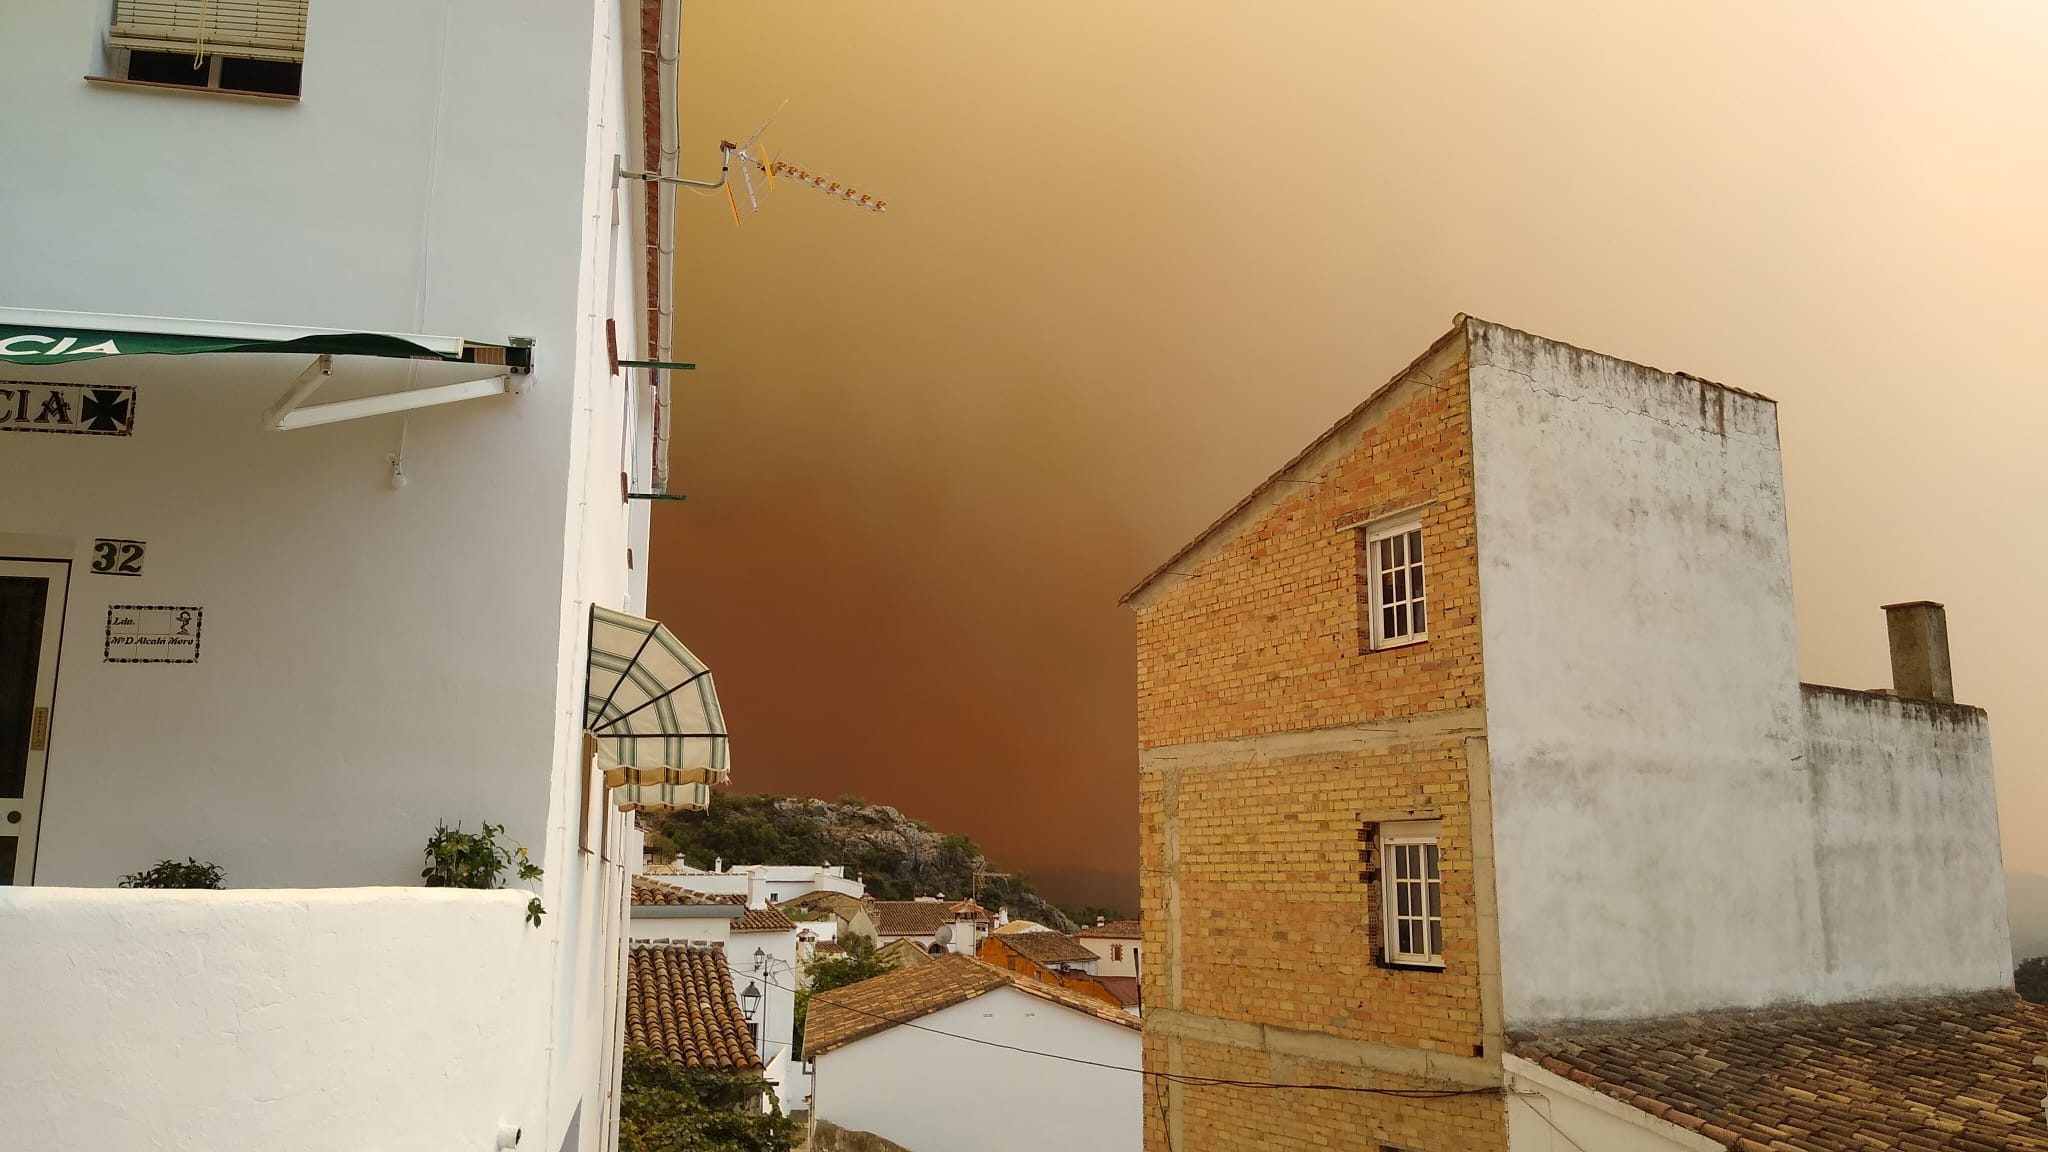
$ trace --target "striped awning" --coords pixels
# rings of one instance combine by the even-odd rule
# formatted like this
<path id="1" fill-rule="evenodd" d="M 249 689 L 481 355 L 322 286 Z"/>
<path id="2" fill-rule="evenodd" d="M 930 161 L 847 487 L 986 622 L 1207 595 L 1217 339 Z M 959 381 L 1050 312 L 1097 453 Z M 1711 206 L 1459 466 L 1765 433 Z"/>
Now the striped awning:
<path id="1" fill-rule="evenodd" d="M 711 784 L 724 783 L 729 773 L 728 737 L 709 669 L 658 622 L 593 605 L 591 614 L 586 723 L 606 787 L 619 809 L 703 809 L 709 806 Z"/>

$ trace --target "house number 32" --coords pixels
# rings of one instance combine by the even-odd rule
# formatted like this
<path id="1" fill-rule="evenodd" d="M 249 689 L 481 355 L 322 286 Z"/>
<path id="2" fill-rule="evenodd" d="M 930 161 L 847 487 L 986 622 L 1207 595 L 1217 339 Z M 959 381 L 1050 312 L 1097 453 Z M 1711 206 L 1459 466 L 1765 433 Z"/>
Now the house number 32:
<path id="1" fill-rule="evenodd" d="M 145 546 L 144 542 L 131 540 L 97 539 L 94 544 L 91 568 L 92 573 L 130 576 L 141 576 Z"/>

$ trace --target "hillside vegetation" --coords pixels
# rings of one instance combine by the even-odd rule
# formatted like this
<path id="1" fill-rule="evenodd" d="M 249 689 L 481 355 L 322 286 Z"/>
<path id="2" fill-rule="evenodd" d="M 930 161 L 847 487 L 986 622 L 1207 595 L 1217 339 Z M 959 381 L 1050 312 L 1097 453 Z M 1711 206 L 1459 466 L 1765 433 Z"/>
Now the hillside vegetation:
<path id="1" fill-rule="evenodd" d="M 862 878 L 872 898 L 895 901 L 940 894 L 956 899 L 975 895 L 981 904 L 1067 932 L 1077 927 L 1068 914 L 1036 894 L 1027 875 L 985 876 L 975 893 L 975 868 L 999 872 L 969 837 L 941 832 L 886 805 L 872 805 L 850 797 L 835 803 L 816 799 L 719 793 L 707 812 L 646 813 L 641 817 L 651 852 L 674 855 L 692 867 L 708 868 L 721 858 L 726 864 L 843 865 L 847 875 Z"/>

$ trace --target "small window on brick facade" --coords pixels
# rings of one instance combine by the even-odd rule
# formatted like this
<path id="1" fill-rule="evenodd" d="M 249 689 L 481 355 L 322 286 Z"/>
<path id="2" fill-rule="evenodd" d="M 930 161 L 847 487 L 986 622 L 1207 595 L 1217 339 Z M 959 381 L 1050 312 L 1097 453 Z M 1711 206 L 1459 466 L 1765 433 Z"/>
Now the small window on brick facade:
<path id="1" fill-rule="evenodd" d="M 1361 576 L 1366 586 L 1363 606 L 1369 619 L 1369 647 L 1376 650 L 1427 640 L 1427 620 L 1421 523 L 1418 516 L 1411 516 L 1372 527 L 1365 534 L 1365 554 Z"/>
<path id="2" fill-rule="evenodd" d="M 111 79 L 239 93 L 291 97 L 299 95 L 309 0 L 115 0 L 113 19 L 106 36 L 106 74 Z"/>
<path id="3" fill-rule="evenodd" d="M 1437 821 L 1410 821 L 1380 824 L 1379 841 L 1384 957 L 1389 964 L 1437 966 L 1443 965 L 1443 933 L 1439 836 Z"/>

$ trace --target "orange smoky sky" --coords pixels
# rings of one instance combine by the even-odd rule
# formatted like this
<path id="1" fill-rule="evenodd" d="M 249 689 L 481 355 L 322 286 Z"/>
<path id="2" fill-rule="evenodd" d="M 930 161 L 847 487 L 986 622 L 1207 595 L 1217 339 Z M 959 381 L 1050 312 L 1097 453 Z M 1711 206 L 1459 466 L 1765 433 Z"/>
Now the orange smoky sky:
<path id="1" fill-rule="evenodd" d="M 711 175 L 720 138 L 742 139 L 779 106 L 765 150 L 889 201 L 880 217 L 785 182 L 739 227 L 722 196 L 680 198 L 676 350 L 701 368 L 678 379 L 673 487 L 688 499 L 656 511 L 652 609 L 714 667 L 733 734 L 736 789 L 890 802 L 1041 876 L 1065 868 L 1136 872 L 1133 628 L 1117 596 L 1444 330 L 1459 311 L 1779 399 L 1805 677 L 1860 688 L 1889 683 L 1881 603 L 1927 597 L 1948 603 L 1959 697 L 1992 710 L 2008 866 L 2047 872 L 2048 716 L 2032 696 L 2044 679 L 2042 332 L 2048 245 L 2048 6 L 2032 3 L 1491 4 L 693 0 L 684 6 L 681 97 L 684 174 Z"/>

